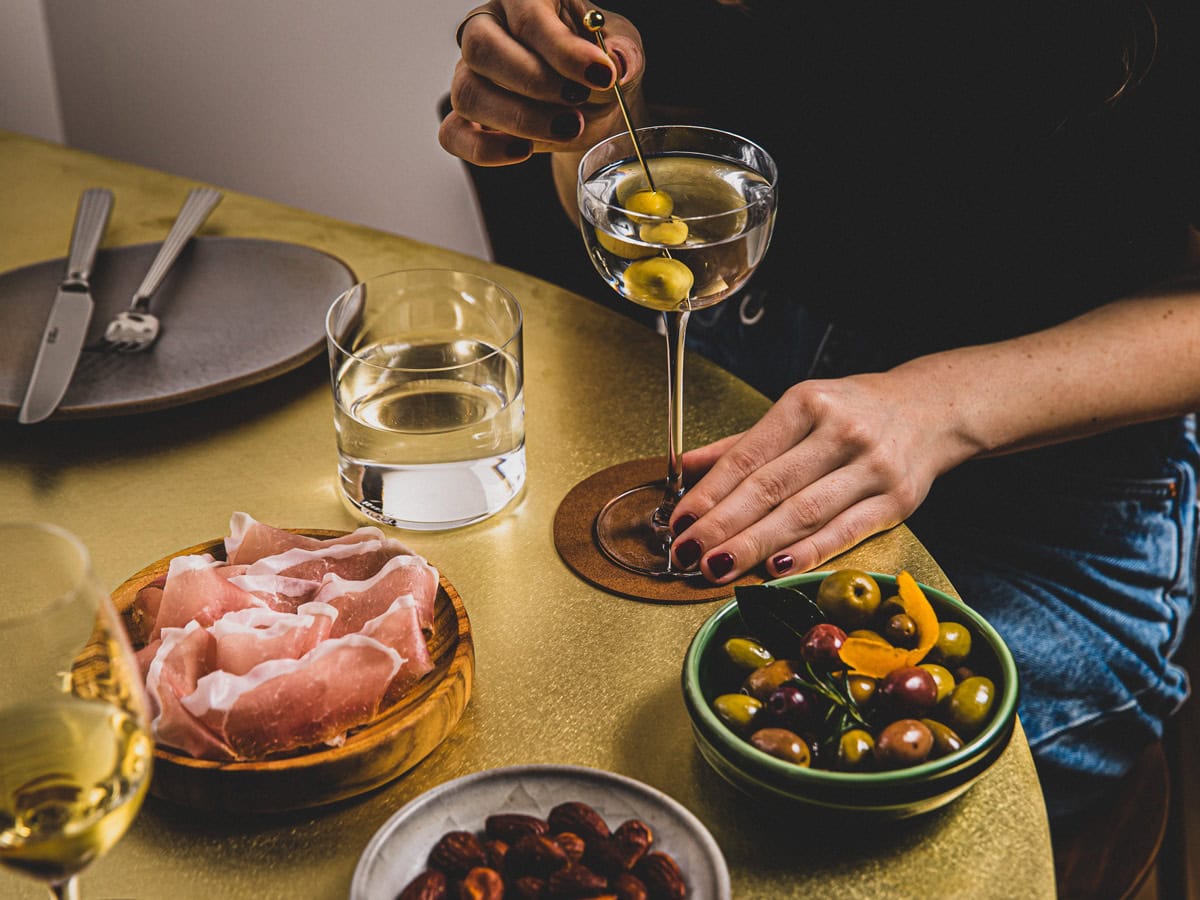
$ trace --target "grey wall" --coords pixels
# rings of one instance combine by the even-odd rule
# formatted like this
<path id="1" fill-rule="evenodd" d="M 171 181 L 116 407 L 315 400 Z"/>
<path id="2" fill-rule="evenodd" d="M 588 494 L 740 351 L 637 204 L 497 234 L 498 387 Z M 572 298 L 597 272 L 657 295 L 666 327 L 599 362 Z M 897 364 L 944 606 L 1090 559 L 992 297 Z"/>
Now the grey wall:
<path id="1" fill-rule="evenodd" d="M 457 53 L 452 31 L 470 3 L 414 0 L 3 0 L 0 11 L 0 126 L 480 256 L 488 252 L 464 171 L 437 143 L 437 101 L 447 90 Z"/>

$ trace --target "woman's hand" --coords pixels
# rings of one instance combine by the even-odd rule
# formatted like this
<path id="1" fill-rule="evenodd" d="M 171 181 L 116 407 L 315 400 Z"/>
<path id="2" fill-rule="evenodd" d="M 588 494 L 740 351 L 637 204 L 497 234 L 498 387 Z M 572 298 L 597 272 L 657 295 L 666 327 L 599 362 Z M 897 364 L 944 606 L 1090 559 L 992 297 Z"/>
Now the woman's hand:
<path id="1" fill-rule="evenodd" d="M 596 7 L 579 0 L 491 0 L 464 18 L 458 34 L 463 55 L 457 63 L 451 86 L 452 111 L 442 123 L 438 137 L 444 150 L 478 165 L 493 166 L 521 162 L 535 152 L 582 151 L 624 126 L 612 87 L 619 76 L 627 103 L 637 105 L 644 60 L 640 36 L 626 18 L 605 11 L 604 40 L 620 71 L 581 24 L 584 13 Z"/>
<path id="2" fill-rule="evenodd" d="M 752 429 L 684 454 L 683 464 L 690 481 L 703 474 L 680 502 L 672 518 L 674 560 L 685 569 L 699 562 L 702 573 L 714 583 L 731 580 L 765 560 L 772 575 L 810 569 L 871 535 L 904 521 L 924 499 L 935 477 L 972 455 L 973 448 L 946 426 L 954 420 L 939 403 L 918 403 L 904 374 L 886 373 L 804 382 L 792 387 Z"/>

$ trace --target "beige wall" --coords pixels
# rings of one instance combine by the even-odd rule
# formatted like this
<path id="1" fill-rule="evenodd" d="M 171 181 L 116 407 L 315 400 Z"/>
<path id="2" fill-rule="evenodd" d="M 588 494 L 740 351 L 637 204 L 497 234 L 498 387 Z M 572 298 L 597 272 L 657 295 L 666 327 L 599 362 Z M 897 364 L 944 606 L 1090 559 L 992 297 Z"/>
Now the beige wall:
<path id="1" fill-rule="evenodd" d="M 469 3 L 440 0 L 1 0 L 0 7 L 0 96 L 17 94 L 0 100 L 0 127 L 16 130 L 481 256 L 488 254 L 466 177 L 458 161 L 446 155 L 437 144 L 437 101 L 447 90 L 457 52 L 452 31 Z"/>

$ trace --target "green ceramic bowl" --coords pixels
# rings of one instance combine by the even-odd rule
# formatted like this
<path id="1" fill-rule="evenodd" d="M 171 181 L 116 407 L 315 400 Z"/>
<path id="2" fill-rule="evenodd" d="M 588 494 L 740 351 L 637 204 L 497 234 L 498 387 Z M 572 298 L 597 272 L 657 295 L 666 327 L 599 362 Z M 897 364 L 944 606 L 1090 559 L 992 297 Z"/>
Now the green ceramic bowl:
<path id="1" fill-rule="evenodd" d="M 699 628 L 686 653 L 682 676 L 683 694 L 699 750 L 708 763 L 732 785 L 756 797 L 825 811 L 882 818 L 903 818 L 931 811 L 959 797 L 983 776 L 1008 745 L 1014 728 L 1019 687 L 1017 671 L 1012 655 L 998 634 L 985 620 L 954 597 L 921 584 L 940 621 L 956 621 L 966 626 L 972 634 L 971 668 L 994 681 L 997 693 L 991 720 L 984 729 L 957 752 L 906 769 L 858 773 L 799 767 L 766 754 L 729 729 L 713 712 L 712 699 L 731 690 L 730 670 L 722 648 L 727 638 L 749 634 L 734 600 L 726 604 Z M 821 571 L 778 579 L 770 584 L 796 588 L 815 598 L 818 585 L 829 572 Z M 895 593 L 895 577 L 872 573 L 887 596 Z"/>

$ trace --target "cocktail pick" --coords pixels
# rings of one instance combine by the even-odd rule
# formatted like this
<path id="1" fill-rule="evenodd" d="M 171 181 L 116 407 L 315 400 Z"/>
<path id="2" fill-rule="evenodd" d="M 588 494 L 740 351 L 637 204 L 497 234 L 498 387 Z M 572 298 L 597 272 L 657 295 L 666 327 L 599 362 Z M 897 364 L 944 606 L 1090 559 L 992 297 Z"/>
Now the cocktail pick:
<path id="1" fill-rule="evenodd" d="M 651 192 L 657 192 L 647 164 L 642 153 L 639 141 L 634 127 L 617 78 L 614 82 L 613 89 L 636 154 Z M 612 55 L 608 52 L 601 30 L 606 22 L 603 13 L 598 10 L 593 9 L 584 14 L 582 22 L 585 28 L 594 35 L 597 43 L 606 56 L 612 59 Z M 618 68 L 614 59 L 614 71 L 620 72 Z"/>

